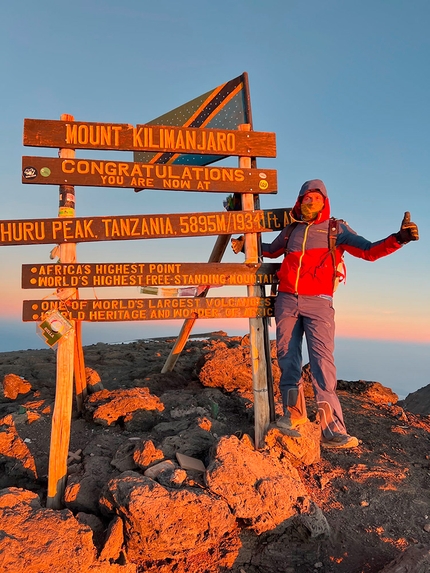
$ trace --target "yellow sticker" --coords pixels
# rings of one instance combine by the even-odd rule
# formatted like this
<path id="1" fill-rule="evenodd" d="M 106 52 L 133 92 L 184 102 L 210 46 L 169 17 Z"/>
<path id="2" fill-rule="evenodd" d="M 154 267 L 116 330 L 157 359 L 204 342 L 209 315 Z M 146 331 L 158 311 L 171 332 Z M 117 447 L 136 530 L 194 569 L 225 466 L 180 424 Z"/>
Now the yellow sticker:
<path id="1" fill-rule="evenodd" d="M 75 212 L 73 208 L 63 207 L 62 206 L 59 210 L 58 216 L 61 217 L 73 217 Z"/>
<path id="2" fill-rule="evenodd" d="M 267 189 L 269 185 L 267 181 L 265 180 L 261 180 L 259 183 L 259 185 L 260 189 L 265 190 Z"/>

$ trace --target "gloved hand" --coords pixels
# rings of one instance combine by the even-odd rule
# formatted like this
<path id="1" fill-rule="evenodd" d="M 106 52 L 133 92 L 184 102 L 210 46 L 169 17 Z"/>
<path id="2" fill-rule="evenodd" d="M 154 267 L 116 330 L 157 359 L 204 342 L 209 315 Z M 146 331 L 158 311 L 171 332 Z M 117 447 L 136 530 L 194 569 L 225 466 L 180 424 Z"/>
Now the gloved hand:
<path id="1" fill-rule="evenodd" d="M 416 224 L 410 221 L 410 212 L 405 212 L 404 217 L 402 221 L 400 231 L 396 234 L 396 238 L 399 243 L 407 243 L 411 241 L 419 240 L 418 228 Z"/>
<path id="2" fill-rule="evenodd" d="M 243 235 L 235 239 L 231 238 L 231 243 L 232 249 L 235 254 L 237 254 L 240 252 L 244 252 L 244 237 Z"/>

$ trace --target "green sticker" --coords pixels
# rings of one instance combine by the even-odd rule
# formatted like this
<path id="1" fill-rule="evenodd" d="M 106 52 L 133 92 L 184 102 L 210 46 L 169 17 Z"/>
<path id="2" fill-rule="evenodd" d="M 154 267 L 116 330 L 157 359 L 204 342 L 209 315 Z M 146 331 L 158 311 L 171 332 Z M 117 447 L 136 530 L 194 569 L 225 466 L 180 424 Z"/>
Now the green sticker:
<path id="1" fill-rule="evenodd" d="M 75 213 L 75 212 L 73 208 L 63 207 L 60 208 L 59 209 L 58 216 L 61 217 L 73 217 Z"/>
<path id="2" fill-rule="evenodd" d="M 40 169 L 40 175 L 42 175 L 44 177 L 49 177 L 51 175 L 51 171 L 48 167 L 44 167 Z"/>

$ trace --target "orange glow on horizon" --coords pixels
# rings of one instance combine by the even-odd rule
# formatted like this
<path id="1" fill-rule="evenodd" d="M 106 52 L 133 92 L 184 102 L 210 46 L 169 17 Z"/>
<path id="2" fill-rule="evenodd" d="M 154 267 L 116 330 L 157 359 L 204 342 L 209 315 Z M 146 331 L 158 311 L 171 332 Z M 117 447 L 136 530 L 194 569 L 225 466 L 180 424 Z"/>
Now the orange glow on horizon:
<path id="1" fill-rule="evenodd" d="M 381 314 L 377 316 L 368 314 L 350 313 L 341 312 L 336 317 L 336 338 L 348 338 L 364 340 L 386 341 L 425 344 L 430 344 L 430 328 L 426 316 L 418 317 L 412 317 L 399 314 Z M 243 336 L 249 333 L 249 319 L 201 319 L 196 321 L 192 333 L 201 332 L 208 332 L 222 330 L 230 336 Z M 22 300 L 33 298 L 31 293 L 18 291 L 12 292 L 8 289 L 0 302 L 0 316 L 5 320 L 22 323 Z M 164 336 L 177 336 L 182 326 L 182 320 L 161 320 L 141 322 L 144 329 L 151 329 L 151 324 L 157 324 L 158 331 L 162 326 L 165 331 Z M 274 339 L 276 335 L 275 320 L 271 319 L 269 329 L 269 338 Z M 102 322 L 93 324 L 111 324 Z M 115 324 L 126 324 L 119 322 Z"/>

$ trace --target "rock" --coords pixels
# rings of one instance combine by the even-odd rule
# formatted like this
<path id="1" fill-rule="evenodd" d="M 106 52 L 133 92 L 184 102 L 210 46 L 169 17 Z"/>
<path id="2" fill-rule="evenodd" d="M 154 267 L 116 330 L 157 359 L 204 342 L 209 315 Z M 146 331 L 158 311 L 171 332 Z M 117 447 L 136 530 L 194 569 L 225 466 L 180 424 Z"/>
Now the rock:
<path id="1" fill-rule="evenodd" d="M 258 534 L 274 529 L 277 525 L 297 514 L 297 498 L 302 497 L 307 498 L 306 491 L 295 468 L 286 460 L 278 460 L 267 452 L 253 451 L 248 445 L 244 445 L 238 438 L 232 436 L 221 438 L 215 450 L 214 457 L 207 468 L 206 477 L 207 486 L 212 492 L 226 500 L 237 519 L 241 519 L 254 531 Z"/>
<path id="2" fill-rule="evenodd" d="M 85 370 L 87 390 L 90 395 L 96 392 L 104 389 L 101 379 L 98 373 L 94 370 L 92 368 L 86 367 Z"/>
<path id="3" fill-rule="evenodd" d="M 154 426 L 160 421 L 160 414 L 158 410 L 145 410 L 141 409 L 136 411 L 129 416 L 124 420 L 124 429 L 131 433 L 143 433 L 151 431 Z"/>
<path id="4" fill-rule="evenodd" d="M 158 398 L 150 394 L 148 388 L 135 388 L 124 390 L 103 390 L 95 393 L 88 397 L 85 402 L 85 407 L 88 412 L 92 413 L 93 421 L 105 426 L 109 426 L 119 421 L 127 422 L 131 421 L 135 412 L 140 410 L 149 411 L 164 411 L 164 406 Z"/>
<path id="5" fill-rule="evenodd" d="M 293 465 L 301 464 L 310 465 L 320 460 L 320 443 L 321 431 L 319 425 L 312 423 L 308 423 L 300 426 L 301 438 L 293 437 L 281 431 L 274 424 L 268 431 L 265 437 L 265 445 L 279 458 L 286 454 L 288 458 Z"/>
<path id="6" fill-rule="evenodd" d="M 17 484 L 28 487 L 32 486 L 37 478 L 37 474 L 35 461 L 25 442 L 20 438 L 11 414 L 0 420 L 0 462 L 4 469 L 0 478 L 0 487 L 6 487 Z"/>
<path id="7" fill-rule="evenodd" d="M 18 573 L 24 571 L 28 573 L 37 573 L 43 571 L 51 571 L 67 573 L 81 573 L 88 570 L 88 566 L 96 561 L 96 552 L 92 539 L 92 531 L 89 527 L 78 522 L 69 510 L 56 511 L 41 508 L 39 498 L 33 493 L 15 488 L 0 490 L 0 520 L 2 532 L 0 539 L 0 570 L 10 573 Z"/>
<path id="8" fill-rule="evenodd" d="M 105 433 L 96 436 L 87 444 L 83 450 L 84 460 L 88 457 L 100 456 L 113 458 L 120 447 L 124 442 L 124 437 L 120 434 L 114 434 L 105 430 Z"/>
<path id="9" fill-rule="evenodd" d="M 237 390 L 247 393 L 252 389 L 252 380 L 251 359 L 249 349 L 244 346 L 239 346 L 233 349 L 227 347 L 226 343 L 221 341 L 212 342 L 210 350 L 204 357 L 205 362 L 200 371 L 199 376 L 201 383 L 205 386 L 223 388 L 229 392 Z"/>
<path id="10" fill-rule="evenodd" d="M 110 523 L 108 528 L 106 541 L 99 557 L 100 561 L 106 561 L 115 562 L 120 558 L 124 543 L 124 535 L 122 518 L 115 517 Z"/>
<path id="11" fill-rule="evenodd" d="M 173 472 L 177 467 L 172 460 L 167 460 L 155 465 L 154 465 L 149 468 L 144 472 L 144 476 L 156 480 L 159 474 L 166 470 L 170 470 Z"/>
<path id="12" fill-rule="evenodd" d="M 193 406 L 183 407 L 179 406 L 174 408 L 170 411 L 170 416 L 174 419 L 179 419 L 192 416 L 193 417 L 203 416 L 208 413 L 203 407 L 197 406 Z"/>
<path id="13" fill-rule="evenodd" d="M 100 552 L 103 547 L 105 543 L 106 533 L 106 529 L 105 525 L 101 519 L 97 516 L 93 514 L 84 512 L 79 512 L 74 515 L 78 522 L 83 524 L 91 528 L 93 536 L 93 542 L 98 552 Z"/>
<path id="14" fill-rule="evenodd" d="M 9 399 L 14 400 L 21 394 L 27 394 L 31 389 L 31 385 L 28 381 L 21 377 L 11 373 L 4 376 L 2 384 L 3 392 L 4 397 Z"/>
<path id="15" fill-rule="evenodd" d="M 175 456 L 176 452 L 179 452 L 192 457 L 203 458 L 206 456 L 210 448 L 215 444 L 216 440 L 213 434 L 204 430 L 199 427 L 192 428 L 185 433 L 181 433 L 178 435 L 166 437 L 161 444 L 161 448 L 166 458 L 171 458 Z"/>
<path id="16" fill-rule="evenodd" d="M 0 457 L 0 486 L 20 486 L 32 491 L 21 495 L 23 505 L 27 505 L 31 532 L 36 535 L 35 521 L 47 531 L 51 526 L 46 516 L 52 516 L 55 535 L 64 537 L 57 522 L 87 531 L 88 542 L 69 536 L 75 546 L 90 548 L 91 556 L 79 568 L 80 573 L 126 573 L 140 571 L 154 573 L 193 572 L 200 568 L 211 572 L 266 573 L 333 570 L 337 573 L 359 572 L 369 568 L 377 572 L 397 556 L 399 568 L 408 555 L 400 553 L 412 545 L 428 547 L 428 507 L 430 418 L 406 412 L 397 404 L 389 406 L 369 397 L 372 390 L 381 392 L 374 383 L 341 381 L 339 395 L 350 432 L 362 440 L 359 448 L 343 451 L 322 450 L 318 460 L 317 413 L 310 374 L 302 373 L 309 416 L 315 433 L 295 441 L 271 428 L 261 450 L 254 452 L 253 390 L 226 391 L 223 387 L 202 387 L 197 378 L 197 361 L 202 354 L 217 350 L 205 341 L 188 341 L 172 373 L 159 374 L 174 341 L 140 341 L 114 346 L 100 344 L 85 348 L 85 363 L 99 372 L 106 389 L 117 392 L 117 399 L 126 389 L 146 387 L 164 406 L 164 410 L 134 410 L 127 421 L 125 407 L 116 421 L 94 424 L 91 413 L 114 398 L 92 403 L 84 416 L 78 416 L 73 401 L 66 500 L 67 509 L 74 511 L 76 523 L 71 521 L 70 510 L 43 514 L 39 499 L 32 510 L 35 491 L 45 500 L 53 404 L 55 395 L 55 354 L 52 350 L 0 353 L 0 377 L 13 372 L 28 379 L 36 390 L 12 400 L 0 394 L 0 431 L 17 435 L 33 456 L 38 477 L 26 470 L 19 459 Z M 213 493 L 205 481 L 206 469 L 200 472 L 178 467 L 174 456 L 186 451 L 210 469 L 221 436 L 239 441 L 242 450 L 231 453 L 231 470 L 215 484 L 229 500 Z M 142 552 L 133 563 L 128 553 L 128 540 L 149 514 L 153 532 L 147 531 L 146 548 L 155 549 L 160 539 L 166 550 L 177 531 L 193 547 L 189 553 L 175 544 L 173 558 L 151 560 Z M 185 515 L 178 497 L 185 493 L 222 501 L 239 534 L 219 525 L 211 542 L 212 531 L 205 520 L 193 524 L 202 507 L 190 497 L 194 510 Z M 107 498 L 100 506 L 107 482 L 131 477 L 137 481 L 138 489 L 128 491 L 133 506 L 143 502 L 130 521 L 125 504 L 121 511 Z M 292 483 L 301 484 L 297 479 L 281 483 L 275 470 L 282 466 L 282 477 L 291 476 L 291 466 L 296 470 L 316 506 L 304 494 L 287 503 L 294 513 L 289 519 L 275 512 L 269 525 L 264 521 L 273 509 L 275 496 L 278 505 L 283 505 Z M 61 551 L 52 571 L 75 572 L 76 556 L 68 564 L 71 548 L 47 542 L 43 536 L 40 551 Z M 143 472 L 152 471 L 160 461 L 168 464 L 152 475 L 157 504 L 140 493 Z M 27 565 L 18 570 L 31 572 L 34 546 L 17 536 Z M 249 353 L 248 337 L 222 340 L 228 349 Z M 0 507 L 0 535 L 14 535 Z M 173 507 L 176 523 L 157 532 L 160 525 Z M 262 463 L 256 472 L 257 459 L 269 460 L 274 474 L 268 473 Z M 244 472 L 256 474 L 247 483 L 240 468 L 243 454 Z M 4 552 L 1 544 L 0 571 L 4 571 Z M 198 553 L 201 538 L 206 543 L 203 555 Z M 332 536 L 320 507 L 327 511 Z M 260 515 L 265 531 L 258 534 L 258 520 Z M 8 517 L 21 510 L 8 508 Z M 157 459 L 161 452 L 171 458 Z M 21 521 L 21 530 L 27 528 L 27 522 Z M 191 522 L 191 539 L 186 538 Z M 237 553 L 239 535 L 242 546 Z M 205 508 L 203 515 L 212 520 Z M 36 573 L 46 573 L 42 566 Z"/>
<path id="17" fill-rule="evenodd" d="M 330 528 L 326 518 L 321 510 L 313 501 L 308 498 L 299 498 L 297 506 L 299 509 L 299 514 L 293 518 L 293 525 L 297 528 L 304 528 L 308 534 L 302 537 L 309 539 L 327 539 L 330 535 Z"/>
<path id="18" fill-rule="evenodd" d="M 113 511 L 124 520 L 126 555 L 131 562 L 145 562 L 145 572 L 154 573 L 163 573 L 171 570 L 177 573 L 216 573 L 223 567 L 231 567 L 237 557 L 240 545 L 236 521 L 230 511 L 226 502 L 219 498 L 198 490 L 182 489 L 178 491 L 167 489 L 147 477 L 139 476 L 133 472 L 126 472 L 116 479 L 110 481 L 99 501 L 108 513 Z"/>
<path id="19" fill-rule="evenodd" d="M 405 399 L 401 403 L 404 409 L 411 412 L 415 414 L 430 415 L 430 384 L 416 391 L 407 395 Z"/>
<path id="20" fill-rule="evenodd" d="M 207 352 L 202 359 L 204 361 L 199 373 L 199 379 L 204 386 L 222 388 L 228 392 L 238 391 L 242 395 L 253 401 L 251 358 L 250 349 L 249 336 L 245 336 L 236 347 L 230 347 L 223 341 L 211 341 L 207 348 Z M 279 402 L 279 392 L 278 388 L 279 384 L 280 372 L 276 359 L 276 346 L 274 342 L 271 343 L 271 352 L 273 376 L 275 387 L 275 397 Z"/>
<path id="21" fill-rule="evenodd" d="M 154 426 L 153 431 L 161 436 L 169 435 L 176 435 L 188 429 L 191 423 L 187 420 L 182 420 L 177 422 L 162 422 Z"/>
<path id="22" fill-rule="evenodd" d="M 212 422 L 205 416 L 201 418 L 199 418 L 197 419 L 197 423 L 200 428 L 206 431 L 211 431 L 212 426 Z"/>
<path id="23" fill-rule="evenodd" d="M 100 511 L 98 501 L 101 491 L 105 484 L 108 476 L 113 476 L 114 471 L 112 467 L 110 458 L 101 456 L 88 457 L 86 458 L 81 470 L 68 476 L 65 490 L 64 499 L 65 506 L 69 509 L 75 512 L 84 512 L 97 514 Z"/>
<path id="24" fill-rule="evenodd" d="M 428 547 L 413 545 L 408 548 L 395 559 L 385 566 L 379 573 L 428 573 L 430 570 L 430 551 Z"/>
<path id="25" fill-rule="evenodd" d="M 375 404 L 396 404 L 398 401 L 398 396 L 389 388 L 384 386 L 379 382 L 359 380 L 360 381 L 348 381 L 338 380 L 338 390 L 345 390 L 351 393 L 360 394 L 366 397 Z"/>
<path id="26" fill-rule="evenodd" d="M 157 476 L 157 482 L 166 487 L 177 488 L 181 487 L 187 479 L 187 473 L 185 470 L 178 468 L 166 468 L 161 471 Z"/>
<path id="27" fill-rule="evenodd" d="M 128 441 L 122 444 L 118 449 L 113 458 L 110 464 L 121 472 L 129 470 L 133 470 L 136 468 L 136 464 L 134 458 L 135 443 Z"/>
<path id="28" fill-rule="evenodd" d="M 133 454 L 133 458 L 135 465 L 145 470 L 146 469 L 155 463 L 160 461 L 160 460 L 164 459 L 164 455 L 162 451 L 156 448 L 152 440 L 145 440 L 136 445 Z"/>

